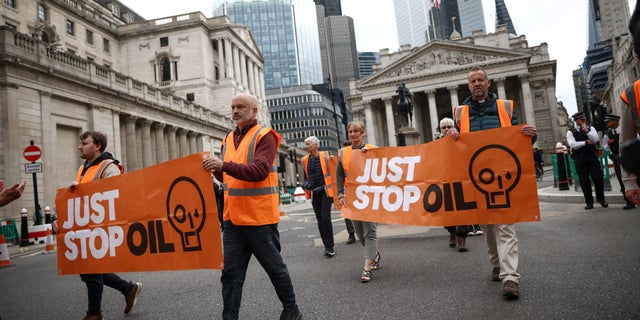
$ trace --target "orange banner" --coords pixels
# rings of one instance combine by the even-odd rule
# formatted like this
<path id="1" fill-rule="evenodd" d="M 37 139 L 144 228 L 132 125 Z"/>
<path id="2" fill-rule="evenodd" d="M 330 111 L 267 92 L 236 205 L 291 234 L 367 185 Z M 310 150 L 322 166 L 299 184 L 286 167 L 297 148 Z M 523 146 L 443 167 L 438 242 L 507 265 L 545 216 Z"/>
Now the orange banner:
<path id="1" fill-rule="evenodd" d="M 199 153 L 122 175 L 78 185 L 72 193 L 65 188 L 57 190 L 56 201 L 59 232 L 56 237 L 58 246 L 58 274 L 127 272 L 197 269 L 222 269 L 223 262 L 221 238 L 211 174 L 201 168 L 202 159 L 209 153 Z"/>
<path id="2" fill-rule="evenodd" d="M 412 225 L 443 226 L 478 224 L 503 224 L 519 222 L 539 221 L 540 217 L 531 142 L 530 138 L 520 133 L 521 126 L 479 131 L 460 135 L 457 142 L 449 137 L 425 144 L 403 147 L 388 147 L 371 149 L 364 153 L 354 151 L 346 183 L 346 193 L 347 207 L 341 208 L 341 214 L 347 218 L 362 221 Z"/>

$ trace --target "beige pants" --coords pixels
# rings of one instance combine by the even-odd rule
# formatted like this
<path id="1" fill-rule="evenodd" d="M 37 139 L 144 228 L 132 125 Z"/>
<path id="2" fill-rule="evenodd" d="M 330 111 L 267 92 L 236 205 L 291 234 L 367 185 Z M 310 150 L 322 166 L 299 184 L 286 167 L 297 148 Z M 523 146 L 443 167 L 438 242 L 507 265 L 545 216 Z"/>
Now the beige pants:
<path id="1" fill-rule="evenodd" d="M 484 235 L 485 235 L 488 248 L 488 252 L 491 265 L 495 268 L 500 268 L 500 278 L 502 282 L 509 280 L 518 283 L 520 276 L 517 271 L 518 265 L 518 240 L 517 238 L 514 224 L 502 224 L 498 225 L 484 225 Z"/>

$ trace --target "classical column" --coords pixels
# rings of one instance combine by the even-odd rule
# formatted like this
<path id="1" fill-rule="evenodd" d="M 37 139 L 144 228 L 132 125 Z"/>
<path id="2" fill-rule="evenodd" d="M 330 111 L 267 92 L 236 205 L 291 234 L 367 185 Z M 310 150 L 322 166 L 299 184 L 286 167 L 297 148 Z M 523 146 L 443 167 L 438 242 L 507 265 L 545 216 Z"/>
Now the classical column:
<path id="1" fill-rule="evenodd" d="M 234 80 L 237 84 L 241 84 L 242 80 L 242 76 L 240 70 L 239 53 L 239 49 L 234 45 L 232 49 L 233 55 L 233 63 L 234 73 L 235 75 Z"/>
<path id="2" fill-rule="evenodd" d="M 142 136 L 142 162 L 143 168 L 153 165 L 151 143 L 151 126 L 154 121 L 143 119 L 141 121 L 142 128 L 141 126 Z"/>
<path id="3" fill-rule="evenodd" d="M 438 128 L 439 122 L 436 103 L 436 99 L 435 95 L 436 91 L 435 89 L 429 89 L 424 91 L 427 96 L 428 100 L 429 110 L 429 115 L 431 127 L 431 140 L 435 140 L 436 127 L 437 128 Z"/>
<path id="4" fill-rule="evenodd" d="M 255 90 L 255 87 L 253 81 L 253 76 L 254 72 L 253 67 L 253 62 L 250 57 L 248 57 L 245 53 L 245 58 L 247 66 L 247 85 L 248 89 L 252 94 Z"/>
<path id="5" fill-rule="evenodd" d="M 197 153 L 198 152 L 197 148 L 196 139 L 198 134 L 196 132 L 190 131 L 187 134 L 188 141 L 189 147 L 189 154 Z"/>
<path id="6" fill-rule="evenodd" d="M 169 159 L 167 160 L 173 160 L 178 158 L 178 149 L 176 139 L 176 134 L 177 128 L 173 126 L 169 125 L 167 125 L 166 130 L 166 132 L 168 140 L 168 153 Z"/>
<path id="7" fill-rule="evenodd" d="M 393 110 L 393 106 L 392 104 L 393 100 L 392 96 L 383 98 L 384 103 L 388 134 L 389 146 L 397 146 L 397 139 L 396 134 L 394 117 Z"/>
<path id="8" fill-rule="evenodd" d="M 140 168 L 137 161 L 136 135 L 135 128 L 135 124 L 138 118 L 129 114 L 124 117 L 125 121 L 126 141 L 126 151 L 127 167 L 127 171 L 132 171 L 136 170 Z"/>
<path id="9" fill-rule="evenodd" d="M 183 157 L 188 155 L 189 153 L 189 145 L 187 139 L 187 130 L 181 128 L 177 130 L 178 142 L 179 153 L 179 157 Z"/>
<path id="10" fill-rule="evenodd" d="M 253 86 L 253 91 L 254 95 L 258 93 L 259 89 L 258 82 L 258 68 L 256 63 L 252 60 L 252 67 L 251 82 Z"/>
<path id="11" fill-rule="evenodd" d="M 378 146 L 378 142 L 376 141 L 375 130 L 375 126 L 373 120 L 372 105 L 371 101 L 363 101 L 363 105 L 365 113 L 366 128 L 367 138 L 368 143 Z M 339 146 L 340 149 L 343 146 Z"/>
<path id="12" fill-rule="evenodd" d="M 225 56 L 225 70 L 228 70 L 228 74 L 227 77 L 232 79 L 235 77 L 233 65 L 233 60 L 232 58 L 233 56 L 231 48 L 231 42 L 230 40 L 225 38 L 224 40 Z"/>
<path id="13" fill-rule="evenodd" d="M 246 57 L 243 51 L 240 48 L 238 49 L 240 61 L 241 77 L 241 82 L 245 90 L 248 90 L 247 72 L 246 63 Z"/>
<path id="14" fill-rule="evenodd" d="M 560 129 L 558 121 L 559 117 L 558 113 L 557 102 L 555 92 L 555 82 L 551 79 L 545 79 L 544 83 L 546 91 L 548 104 L 547 108 L 550 108 L 550 125 L 552 129 L 553 136 L 554 142 L 562 141 L 563 134 Z"/>
<path id="15" fill-rule="evenodd" d="M 167 161 L 165 150 L 164 134 L 164 130 L 165 124 L 156 122 L 152 126 L 154 130 L 156 149 L 156 163 L 161 163 Z"/>
<path id="16" fill-rule="evenodd" d="M 260 93 L 260 97 L 263 98 L 266 96 L 265 92 L 264 73 L 264 68 L 260 68 L 259 71 L 259 78 L 258 76 L 259 84 L 259 88 L 258 92 Z"/>
<path id="17" fill-rule="evenodd" d="M 521 82 L 523 102 L 524 106 L 525 118 L 519 123 L 526 123 L 535 126 L 536 124 L 534 112 L 530 87 L 529 80 L 527 75 L 519 75 L 518 77 Z"/>
<path id="18" fill-rule="evenodd" d="M 451 105 L 452 114 L 456 107 L 459 106 L 458 92 L 458 86 L 451 86 L 447 87 L 447 89 L 450 93 Z"/>
<path id="19" fill-rule="evenodd" d="M 222 79 L 226 78 L 225 71 L 225 63 L 223 51 L 224 46 L 223 45 L 223 41 L 221 38 L 217 38 L 219 39 L 216 39 L 218 48 L 218 63 L 219 67 L 220 79 Z"/>
<path id="20" fill-rule="evenodd" d="M 507 99 L 506 95 L 505 84 L 506 79 L 504 78 L 498 78 L 494 80 L 496 82 L 498 91 L 498 98 L 501 99 L 505 100 Z"/>

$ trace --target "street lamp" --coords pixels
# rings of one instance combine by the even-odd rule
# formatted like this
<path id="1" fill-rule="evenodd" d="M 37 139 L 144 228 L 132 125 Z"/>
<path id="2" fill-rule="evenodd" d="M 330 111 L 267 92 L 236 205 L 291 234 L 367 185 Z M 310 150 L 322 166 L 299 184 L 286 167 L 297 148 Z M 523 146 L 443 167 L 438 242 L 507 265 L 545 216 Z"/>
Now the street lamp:
<path id="1" fill-rule="evenodd" d="M 329 89 L 331 95 L 331 99 L 334 115 L 333 113 L 335 123 L 337 139 L 337 149 L 340 149 L 341 147 L 340 135 L 338 121 L 338 117 L 335 104 L 335 94 L 333 89 L 332 86 L 331 78 L 327 78 Z"/>

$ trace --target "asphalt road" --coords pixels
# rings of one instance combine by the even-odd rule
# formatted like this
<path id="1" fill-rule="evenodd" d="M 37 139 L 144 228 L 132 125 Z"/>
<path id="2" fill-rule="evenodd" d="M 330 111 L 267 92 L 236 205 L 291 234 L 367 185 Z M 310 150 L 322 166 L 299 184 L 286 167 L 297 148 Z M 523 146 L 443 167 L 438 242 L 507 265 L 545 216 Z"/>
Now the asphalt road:
<path id="1" fill-rule="evenodd" d="M 316 245 L 317 231 L 315 219 L 311 212 L 300 212 L 289 216 L 280 223 L 284 259 L 289 266 L 299 303 L 305 319 L 592 319 L 640 319 L 640 231 L 640 209 L 625 211 L 619 208 L 584 210 L 582 204 L 541 203 L 542 221 L 537 223 L 522 223 L 517 226 L 520 252 L 521 298 L 515 302 L 502 299 L 500 283 L 489 282 L 490 267 L 483 236 L 469 237 L 468 242 L 469 252 L 461 253 L 447 246 L 448 233 L 442 228 L 426 229 L 419 233 L 401 234 L 380 239 L 381 269 L 375 272 L 371 283 L 360 283 L 359 278 L 363 262 L 361 245 L 345 245 L 344 223 L 334 213 L 337 255 L 330 259 L 322 257 L 322 247 Z M 77 275 L 57 276 L 55 254 L 30 253 L 11 257 L 12 266 L 0 270 L 0 319 L 81 319 L 86 309 L 86 288 Z M 124 278 L 143 282 L 144 286 L 138 305 L 128 317 L 123 314 L 124 298 L 117 292 L 106 287 L 103 300 L 103 313 L 106 319 L 219 319 L 221 311 L 220 270 L 196 270 L 172 272 L 122 273 Z M 247 274 L 240 319 L 278 319 L 281 306 L 265 273 L 253 258 Z"/>

